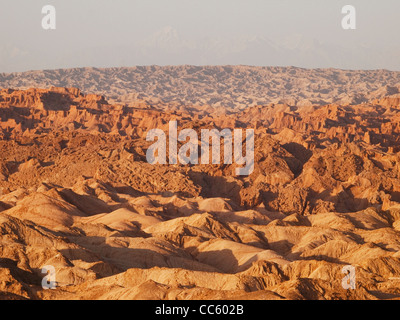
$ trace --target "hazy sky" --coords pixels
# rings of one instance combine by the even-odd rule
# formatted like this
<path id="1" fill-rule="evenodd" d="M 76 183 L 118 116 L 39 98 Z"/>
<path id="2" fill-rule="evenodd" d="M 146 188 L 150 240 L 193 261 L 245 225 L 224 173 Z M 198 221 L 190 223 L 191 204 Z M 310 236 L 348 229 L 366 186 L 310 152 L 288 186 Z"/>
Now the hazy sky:
<path id="1" fill-rule="evenodd" d="M 400 0 L 181 0 L 0 0 L 0 72 L 93 66 L 104 67 L 143 65 L 190 64 L 201 65 L 212 64 L 285 65 L 313 68 L 318 67 L 334 67 L 346 69 L 372 69 L 383 68 L 400 71 L 400 21 L 398 17 L 400 10 Z M 342 7 L 348 3 L 357 9 L 357 30 L 342 30 Z M 43 6 L 49 4 L 56 7 L 56 30 L 44 30 L 41 25 Z"/>

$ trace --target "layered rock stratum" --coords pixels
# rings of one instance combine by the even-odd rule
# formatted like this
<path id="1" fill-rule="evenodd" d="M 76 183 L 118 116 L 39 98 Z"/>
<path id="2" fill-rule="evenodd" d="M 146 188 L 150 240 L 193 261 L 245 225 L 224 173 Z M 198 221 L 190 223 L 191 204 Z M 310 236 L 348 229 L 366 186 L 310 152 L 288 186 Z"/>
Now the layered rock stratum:
<path id="1" fill-rule="evenodd" d="M 375 94 L 363 92 L 362 101 L 299 104 L 280 101 L 240 108 L 228 109 L 209 104 L 203 106 L 181 100 L 182 108 L 160 101 L 155 105 L 145 99 L 132 99 L 128 102 L 109 102 L 103 95 L 83 93 L 80 89 L 58 87 L 24 90 L 2 89 L 0 96 L 0 299 L 398 299 L 400 295 L 400 97 L 394 83 L 375 89 Z M 251 128 L 255 129 L 255 167 L 251 175 L 239 177 L 234 174 L 235 165 L 149 165 L 146 160 L 146 133 L 154 127 L 167 131 L 169 120 L 178 120 L 178 129 L 189 128 Z M 46 264 L 56 267 L 56 290 L 44 290 L 41 285 L 43 277 L 41 270 Z M 345 290 L 342 285 L 342 267 L 352 265 L 356 271 L 356 290 Z"/>

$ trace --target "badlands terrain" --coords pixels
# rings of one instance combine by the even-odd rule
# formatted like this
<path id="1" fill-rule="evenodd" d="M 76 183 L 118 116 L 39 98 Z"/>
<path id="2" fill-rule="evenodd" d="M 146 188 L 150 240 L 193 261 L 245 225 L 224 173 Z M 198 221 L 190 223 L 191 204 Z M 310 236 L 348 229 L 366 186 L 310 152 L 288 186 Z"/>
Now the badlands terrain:
<path id="1" fill-rule="evenodd" d="M 145 67 L 113 69 L 77 69 L 0 75 L 0 171 L 0 299 L 328 299 L 400 299 L 400 73 L 385 71 L 306 70 L 293 68 L 187 67 Z M 167 131 L 169 120 L 178 120 L 178 129 L 230 128 L 255 129 L 255 168 L 250 176 L 234 176 L 235 165 L 151 165 L 146 162 L 146 133 L 154 127 Z M 51 264 L 56 270 L 57 289 L 43 290 L 41 268 Z M 356 272 L 356 288 L 347 290 L 342 287 L 342 267 L 352 265 Z"/>
<path id="2" fill-rule="evenodd" d="M 355 70 L 321 69 L 307 69 L 292 67 L 215 66 L 142 66 L 126 68 L 84 68 L 34 71 L 5 74 L 0 74 L 0 88 L 29 89 L 27 88 L 76 87 L 85 92 L 104 96 L 109 102 L 128 104 L 141 99 L 154 107 L 167 103 L 169 108 L 178 108 L 206 106 L 219 107 L 232 110 L 241 110 L 250 106 L 263 105 L 274 103 L 285 103 L 292 106 L 317 105 L 332 103 L 347 104 L 358 104 L 397 93 L 397 89 L 393 88 L 400 83 L 400 72 L 384 70 L 359 71 Z"/>

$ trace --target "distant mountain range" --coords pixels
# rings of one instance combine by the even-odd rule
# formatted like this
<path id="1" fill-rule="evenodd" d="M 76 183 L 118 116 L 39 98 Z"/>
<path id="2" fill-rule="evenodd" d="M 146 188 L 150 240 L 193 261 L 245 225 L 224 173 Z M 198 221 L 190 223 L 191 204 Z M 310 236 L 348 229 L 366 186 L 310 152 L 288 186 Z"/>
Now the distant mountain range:
<path id="1" fill-rule="evenodd" d="M 150 36 L 140 40 L 126 39 L 124 43 L 116 46 L 105 43 L 98 43 L 98 45 L 69 47 L 63 50 L 57 47 L 49 47 L 43 48 L 39 46 L 33 50 L 7 45 L 0 46 L 0 70 L 7 72 L 37 69 L 44 69 L 67 68 L 81 66 L 107 67 L 112 66 L 119 67 L 137 65 L 182 65 L 186 64 L 205 65 L 244 65 L 267 66 L 296 66 L 308 68 L 319 68 L 334 67 L 349 69 L 374 69 L 392 65 L 395 70 L 400 70 L 399 54 L 400 48 L 372 47 L 355 45 L 351 47 L 332 44 L 328 40 L 323 42 L 298 34 L 279 39 L 272 40 L 264 36 L 244 34 L 234 37 L 209 36 L 197 39 L 182 36 L 177 30 L 170 26 L 166 26 Z"/>

